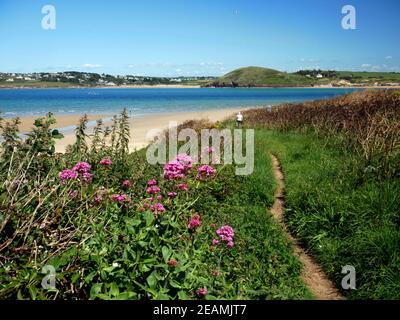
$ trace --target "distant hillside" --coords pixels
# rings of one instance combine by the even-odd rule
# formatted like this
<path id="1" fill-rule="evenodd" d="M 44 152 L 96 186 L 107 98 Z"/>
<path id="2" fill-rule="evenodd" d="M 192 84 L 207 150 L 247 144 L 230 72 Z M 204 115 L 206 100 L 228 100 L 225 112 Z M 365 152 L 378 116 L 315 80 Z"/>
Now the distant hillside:
<path id="1" fill-rule="evenodd" d="M 222 87 L 283 87 L 287 86 L 291 87 L 302 86 L 312 86 L 313 81 L 305 76 L 298 74 L 292 74 L 272 69 L 260 67 L 255 67 L 248 67 L 237 69 L 221 77 L 214 81 L 209 83 L 209 86 Z"/>

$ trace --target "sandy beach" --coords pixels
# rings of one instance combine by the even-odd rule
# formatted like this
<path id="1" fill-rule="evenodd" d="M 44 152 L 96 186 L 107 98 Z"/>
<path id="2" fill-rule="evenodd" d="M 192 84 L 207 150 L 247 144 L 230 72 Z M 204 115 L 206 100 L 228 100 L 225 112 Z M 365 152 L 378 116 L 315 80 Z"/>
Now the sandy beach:
<path id="1" fill-rule="evenodd" d="M 155 114 L 136 117 L 132 117 L 130 120 L 131 138 L 130 147 L 131 150 L 143 148 L 152 140 L 152 136 L 146 138 L 147 133 L 153 129 L 163 130 L 168 128 L 171 122 L 177 123 L 178 125 L 188 120 L 194 120 L 207 119 L 214 122 L 223 120 L 235 114 L 239 111 L 243 111 L 250 108 L 243 107 L 237 108 L 206 110 L 191 112 L 178 112 L 166 114 Z M 77 114 L 75 115 L 56 115 L 57 123 L 52 127 L 61 129 L 62 133 L 64 134 L 64 138 L 57 141 L 56 148 L 56 152 L 64 152 L 66 147 L 70 144 L 74 143 L 75 138 L 73 128 L 65 128 L 67 127 L 76 126 L 79 120 L 82 115 Z M 20 126 L 20 132 L 27 132 L 31 128 L 34 121 L 37 117 L 29 117 L 21 117 L 22 124 Z M 107 119 L 104 125 L 110 125 L 110 118 L 112 115 L 93 115 L 88 115 L 88 119 L 91 121 L 99 119 Z M 88 128 L 89 135 L 92 131 L 93 125 Z"/>

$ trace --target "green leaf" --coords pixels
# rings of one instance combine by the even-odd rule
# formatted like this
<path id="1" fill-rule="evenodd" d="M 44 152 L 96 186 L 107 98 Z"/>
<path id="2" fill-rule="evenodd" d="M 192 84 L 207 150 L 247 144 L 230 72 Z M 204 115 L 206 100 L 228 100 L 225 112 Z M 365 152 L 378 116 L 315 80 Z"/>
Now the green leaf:
<path id="1" fill-rule="evenodd" d="M 154 288 L 156 285 L 158 281 L 158 279 L 156 278 L 158 278 L 156 274 L 157 274 L 156 271 L 154 271 L 146 278 L 147 282 L 150 287 L 150 288 Z"/>
<path id="2" fill-rule="evenodd" d="M 188 300 L 188 297 L 186 292 L 184 291 L 179 291 L 178 294 L 178 298 L 181 300 Z"/>
<path id="3" fill-rule="evenodd" d="M 166 262 L 168 261 L 172 253 L 172 250 L 169 248 L 165 246 L 163 246 L 162 249 L 162 254 L 165 261 Z"/>
<path id="4" fill-rule="evenodd" d="M 178 282 L 172 279 L 170 279 L 169 284 L 174 288 L 176 288 L 181 289 L 182 287 Z"/>
<path id="5" fill-rule="evenodd" d="M 90 296 L 92 299 L 96 297 L 100 292 L 102 287 L 102 283 L 98 283 L 94 284 L 91 288 L 90 292 Z"/>
<path id="6" fill-rule="evenodd" d="M 114 296 L 114 297 L 119 295 L 119 286 L 118 288 L 117 284 L 113 283 L 111 283 L 109 293 L 110 295 Z"/>

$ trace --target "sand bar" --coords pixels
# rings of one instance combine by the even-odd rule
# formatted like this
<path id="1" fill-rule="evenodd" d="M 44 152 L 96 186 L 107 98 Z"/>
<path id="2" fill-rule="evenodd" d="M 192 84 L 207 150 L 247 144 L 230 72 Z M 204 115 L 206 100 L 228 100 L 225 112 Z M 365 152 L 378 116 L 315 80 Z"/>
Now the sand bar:
<path id="1" fill-rule="evenodd" d="M 168 128 L 171 122 L 177 123 L 178 125 L 188 120 L 194 120 L 207 119 L 214 122 L 223 120 L 235 114 L 240 110 L 243 111 L 251 107 L 239 107 L 237 108 L 218 109 L 187 112 L 180 112 L 157 114 L 153 114 L 135 117 L 130 118 L 131 139 L 130 146 L 131 150 L 143 148 L 152 140 L 152 136 L 146 137 L 149 131 L 153 129 L 163 130 Z M 59 128 L 64 135 L 63 139 L 57 140 L 56 147 L 56 152 L 64 152 L 66 147 L 70 144 L 74 143 L 75 139 L 73 128 L 78 122 L 82 115 L 78 114 L 74 115 L 56 115 L 57 123 L 52 127 Z M 21 132 L 29 131 L 34 121 L 38 117 L 29 117 L 21 117 L 22 123 L 20 127 Z M 87 115 L 90 121 L 96 120 L 101 118 L 107 120 L 104 125 L 110 125 L 110 119 L 112 115 L 93 115 Z M 93 125 L 88 128 L 88 135 L 92 132 Z M 66 129 L 67 126 L 71 128 Z"/>

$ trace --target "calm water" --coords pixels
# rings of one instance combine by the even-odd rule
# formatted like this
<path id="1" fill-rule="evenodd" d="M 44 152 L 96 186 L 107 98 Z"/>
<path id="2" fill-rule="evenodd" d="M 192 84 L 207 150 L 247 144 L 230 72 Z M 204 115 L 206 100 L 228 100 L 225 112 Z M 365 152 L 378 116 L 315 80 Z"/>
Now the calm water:
<path id="1" fill-rule="evenodd" d="M 131 115 L 143 115 L 151 113 L 160 113 L 182 111 L 192 111 L 236 107 L 269 105 L 285 102 L 298 102 L 308 100 L 324 99 L 352 92 L 360 89 L 338 88 L 327 89 L 313 88 L 302 89 L 294 88 L 266 89 L 226 88 L 162 89 L 158 88 L 134 89 L 86 89 L 0 89 L 0 109 L 3 117 L 8 117 L 32 115 L 43 115 L 50 111 L 56 114 L 80 114 L 84 113 L 97 114 L 108 114 L 118 112 L 124 108 L 129 109 Z"/>

